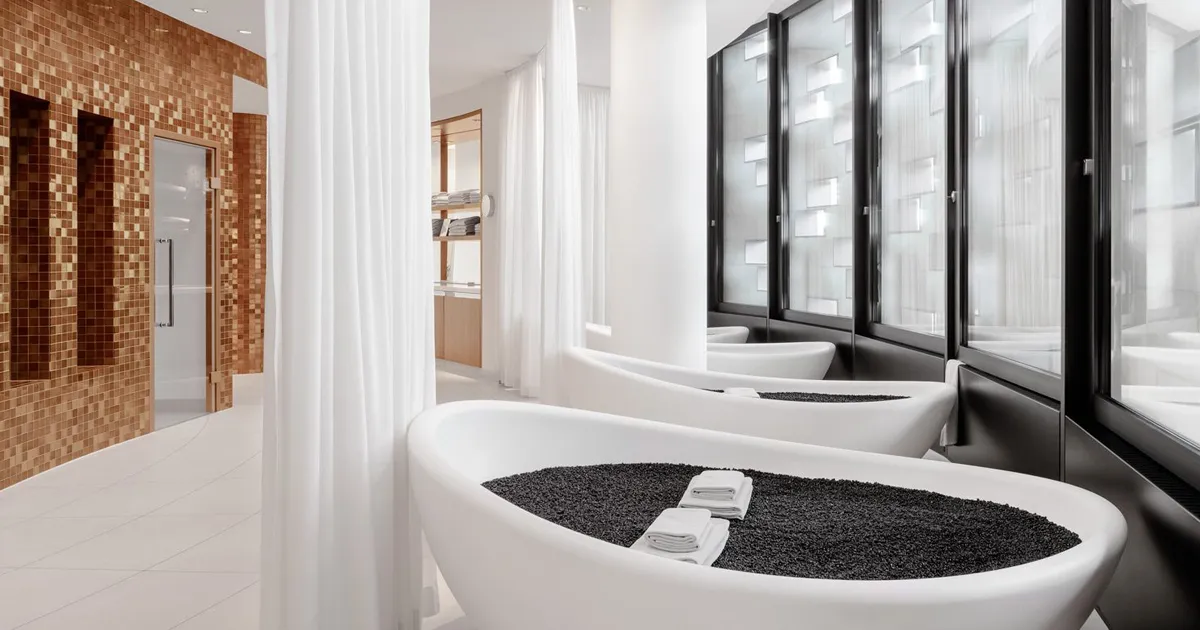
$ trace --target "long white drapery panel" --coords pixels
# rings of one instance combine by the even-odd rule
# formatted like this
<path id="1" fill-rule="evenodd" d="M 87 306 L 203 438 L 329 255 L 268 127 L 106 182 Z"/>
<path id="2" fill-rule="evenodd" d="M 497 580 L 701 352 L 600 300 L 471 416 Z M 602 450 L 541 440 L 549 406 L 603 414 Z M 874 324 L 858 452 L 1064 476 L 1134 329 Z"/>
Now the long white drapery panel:
<path id="1" fill-rule="evenodd" d="M 583 270 L 582 274 L 583 310 L 586 321 L 607 325 L 606 291 L 606 232 L 605 228 L 607 199 L 609 89 L 581 85 L 579 92 L 581 173 L 582 242 Z"/>
<path id="2" fill-rule="evenodd" d="M 504 173 L 500 195 L 500 220 L 502 228 L 500 294 L 502 347 L 501 382 L 527 397 L 537 397 L 540 391 L 541 369 L 542 212 L 544 161 L 544 101 L 545 57 L 539 56 L 508 74 L 507 115 L 504 134 Z"/>
<path id="3" fill-rule="evenodd" d="M 561 377 L 563 354 L 567 349 L 582 345 L 584 324 L 582 307 L 581 178 L 579 103 L 574 0 L 551 0 L 551 30 L 546 52 L 546 113 L 545 196 L 543 222 L 543 296 L 542 399 L 552 404 L 560 400 L 559 381 Z"/>
<path id="4" fill-rule="evenodd" d="M 263 516 L 262 625 L 263 630 L 415 630 L 419 627 L 423 574 L 419 529 L 409 501 L 405 434 L 410 420 L 434 402 L 431 266 L 428 205 L 430 194 L 429 0 L 267 0 L 270 96 L 270 191 Z"/>

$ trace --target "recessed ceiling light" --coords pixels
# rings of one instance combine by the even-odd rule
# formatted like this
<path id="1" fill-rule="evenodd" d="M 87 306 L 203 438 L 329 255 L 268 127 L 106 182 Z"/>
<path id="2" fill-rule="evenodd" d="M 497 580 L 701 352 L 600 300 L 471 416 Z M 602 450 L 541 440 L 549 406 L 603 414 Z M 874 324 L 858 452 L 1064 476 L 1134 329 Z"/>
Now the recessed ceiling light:
<path id="1" fill-rule="evenodd" d="M 591 7 L 587 5 L 583 5 L 581 4 L 576 7 L 579 11 L 583 12 L 587 12 L 591 10 Z"/>
<path id="2" fill-rule="evenodd" d="M 164 33 L 169 32 L 169 29 L 165 28 L 155 28 L 155 31 L 160 33 Z"/>
<path id="3" fill-rule="evenodd" d="M 252 34 L 252 31 L 243 29 L 238 31 L 239 33 L 244 35 L 248 35 Z"/>
<path id="4" fill-rule="evenodd" d="M 206 14 L 209 12 L 207 9 L 201 8 L 192 8 L 192 11 L 199 14 Z"/>

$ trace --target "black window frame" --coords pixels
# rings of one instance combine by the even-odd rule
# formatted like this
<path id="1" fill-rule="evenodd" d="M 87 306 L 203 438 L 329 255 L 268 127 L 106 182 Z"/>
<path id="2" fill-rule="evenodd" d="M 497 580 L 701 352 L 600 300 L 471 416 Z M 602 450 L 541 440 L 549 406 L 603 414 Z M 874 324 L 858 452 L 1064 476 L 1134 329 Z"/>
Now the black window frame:
<path id="1" fill-rule="evenodd" d="M 944 337 L 879 323 L 880 157 L 882 59 L 879 0 L 853 0 L 854 18 L 854 208 L 858 209 L 854 232 L 854 311 L 850 319 L 787 309 L 787 138 L 782 113 L 788 111 L 787 68 L 787 20 L 813 7 L 821 0 L 803 0 L 751 27 L 730 47 L 766 30 L 770 39 L 770 178 L 766 213 L 771 241 L 769 307 L 721 302 L 722 190 L 721 51 L 710 60 L 709 310 L 852 333 L 851 342 L 859 337 L 891 343 L 948 360 L 957 359 L 976 371 L 1036 394 L 1059 406 L 1064 428 L 1068 419 L 1096 435 L 1125 441 L 1125 450 L 1139 455 L 1124 458 L 1140 470 L 1152 461 L 1156 483 L 1174 494 L 1174 487 L 1200 491 L 1200 448 L 1112 398 L 1110 387 L 1113 361 L 1112 268 L 1111 129 L 1111 5 L 1109 0 L 1063 0 L 1064 111 L 1063 182 L 1063 252 L 1062 375 L 1057 375 L 971 347 L 967 339 L 969 306 L 967 182 L 969 136 L 967 90 L 969 59 L 966 26 L 969 0 L 946 0 L 946 192 L 946 328 Z"/>

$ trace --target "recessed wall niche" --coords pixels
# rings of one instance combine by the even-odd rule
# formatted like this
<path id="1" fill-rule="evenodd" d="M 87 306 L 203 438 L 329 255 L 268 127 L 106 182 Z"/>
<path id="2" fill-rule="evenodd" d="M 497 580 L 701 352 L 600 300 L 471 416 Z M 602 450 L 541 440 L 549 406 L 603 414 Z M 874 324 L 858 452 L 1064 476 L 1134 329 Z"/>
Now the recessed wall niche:
<path id="1" fill-rule="evenodd" d="M 50 274 L 51 248 L 49 222 L 51 165 L 50 144 L 50 111 L 48 102 L 16 92 L 9 92 L 10 205 L 9 218 L 10 250 L 10 323 L 10 378 L 15 381 L 45 379 L 50 377 L 52 335 L 49 303 L 51 283 Z"/>
<path id="2" fill-rule="evenodd" d="M 77 198 L 78 252 L 77 337 L 78 341 L 77 364 L 83 366 L 113 365 L 116 361 L 116 327 L 115 323 L 116 275 L 114 222 L 115 216 L 116 143 L 112 119 L 80 111 L 77 121 Z"/>

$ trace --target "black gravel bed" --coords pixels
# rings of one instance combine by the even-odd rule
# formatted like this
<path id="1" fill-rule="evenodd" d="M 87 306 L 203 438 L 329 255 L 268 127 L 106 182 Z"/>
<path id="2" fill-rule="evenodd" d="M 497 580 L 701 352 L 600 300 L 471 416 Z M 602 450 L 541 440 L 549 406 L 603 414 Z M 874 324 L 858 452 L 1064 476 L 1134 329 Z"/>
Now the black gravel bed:
<path id="1" fill-rule="evenodd" d="M 760 398 L 764 399 L 812 403 L 858 403 L 888 401 L 907 399 L 909 396 L 864 394 L 835 394 L 811 392 L 756 392 Z M 709 389 L 705 391 L 724 394 L 724 390 Z"/>
<path id="2" fill-rule="evenodd" d="M 972 574 L 1020 565 L 1058 554 L 1082 542 L 1076 534 L 1038 515 L 997 503 L 956 498 L 932 492 L 854 481 L 804 478 L 747 470 L 755 489 L 746 520 L 731 520 L 730 539 L 714 567 L 759 574 L 839 580 L 889 580 L 930 578 Z M 617 464 L 547 469 L 484 482 L 484 487 L 510 502 L 542 518 L 575 531 L 622 547 L 630 547 L 664 509 L 676 507 L 691 478 L 706 468 L 679 464 Z"/>

